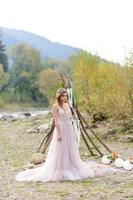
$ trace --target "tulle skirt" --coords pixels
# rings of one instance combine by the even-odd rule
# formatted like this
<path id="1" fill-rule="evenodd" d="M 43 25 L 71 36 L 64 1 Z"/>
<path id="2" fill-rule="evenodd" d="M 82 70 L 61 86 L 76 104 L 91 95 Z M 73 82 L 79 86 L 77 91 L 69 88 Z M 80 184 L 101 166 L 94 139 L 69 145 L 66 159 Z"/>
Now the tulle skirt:
<path id="1" fill-rule="evenodd" d="M 61 131 L 62 141 L 58 141 L 57 136 L 57 131 L 56 127 L 55 127 L 50 145 L 49 146 L 48 153 L 45 162 L 40 166 L 33 169 L 27 169 L 23 171 L 18 172 L 15 177 L 17 181 L 40 181 L 45 182 L 54 181 L 75 180 L 79 180 L 85 178 L 92 178 L 98 176 L 103 176 L 110 173 L 114 173 L 124 171 L 114 167 L 106 165 L 96 161 L 85 161 L 81 160 L 79 152 L 79 148 L 77 144 L 75 132 L 74 131 L 71 122 L 67 121 L 63 122 L 60 122 L 60 127 Z"/>

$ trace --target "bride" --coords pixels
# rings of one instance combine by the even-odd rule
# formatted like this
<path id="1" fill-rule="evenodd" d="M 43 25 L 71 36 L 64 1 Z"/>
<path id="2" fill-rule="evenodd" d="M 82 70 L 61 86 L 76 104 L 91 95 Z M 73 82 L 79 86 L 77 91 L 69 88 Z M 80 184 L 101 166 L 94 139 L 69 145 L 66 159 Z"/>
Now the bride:
<path id="1" fill-rule="evenodd" d="M 53 104 L 52 108 L 52 112 L 55 122 L 55 127 L 50 145 L 49 146 L 48 152 L 45 163 L 43 165 L 33 169 L 27 169 L 23 171 L 18 172 L 15 177 L 17 181 L 40 181 L 44 182 L 53 181 L 74 180 L 78 180 L 91 177 L 102 176 L 108 173 L 114 173 L 121 170 L 119 170 L 112 167 L 102 164 L 95 161 L 90 161 L 86 162 L 81 160 L 78 146 L 75 133 L 72 125 L 71 118 L 72 116 L 71 111 L 67 102 L 68 98 L 67 90 L 64 88 L 58 88 L 56 95 L 56 103 Z"/>

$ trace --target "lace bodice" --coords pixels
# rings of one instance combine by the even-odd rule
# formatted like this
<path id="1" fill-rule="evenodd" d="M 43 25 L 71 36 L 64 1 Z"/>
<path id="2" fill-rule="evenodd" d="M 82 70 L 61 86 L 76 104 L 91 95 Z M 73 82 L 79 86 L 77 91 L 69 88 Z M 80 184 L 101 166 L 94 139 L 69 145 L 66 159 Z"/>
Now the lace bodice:
<path id="1" fill-rule="evenodd" d="M 65 109 L 65 110 L 59 106 L 58 105 L 58 109 L 59 121 L 63 121 L 61 122 L 65 121 L 69 121 L 73 118 L 72 117 L 71 111 L 68 104 Z"/>
<path id="2" fill-rule="evenodd" d="M 56 129 L 57 127 L 57 131 L 59 134 L 60 130 L 60 123 L 62 122 L 66 122 L 64 123 L 69 122 L 70 122 L 72 117 L 71 111 L 68 104 L 66 102 L 65 105 L 65 110 L 58 105 L 56 104 L 54 104 L 52 108 L 52 113 L 54 118 Z"/>

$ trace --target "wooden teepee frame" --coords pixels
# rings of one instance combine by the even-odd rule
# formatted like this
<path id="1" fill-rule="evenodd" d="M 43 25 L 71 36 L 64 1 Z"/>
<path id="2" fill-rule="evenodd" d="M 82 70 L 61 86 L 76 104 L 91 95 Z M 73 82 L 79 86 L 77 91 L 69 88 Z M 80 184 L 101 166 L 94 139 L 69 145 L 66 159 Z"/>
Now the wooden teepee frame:
<path id="1" fill-rule="evenodd" d="M 95 156 L 96 154 L 92 151 L 94 150 L 95 148 L 96 152 L 100 155 L 101 158 L 104 155 L 97 146 L 92 138 L 91 138 L 90 133 L 91 133 L 105 149 L 110 153 L 112 153 L 112 151 L 97 135 L 94 131 L 89 125 L 87 121 L 85 120 L 83 116 L 79 110 L 77 105 L 75 105 L 74 98 L 73 99 L 73 105 L 74 106 L 70 107 L 72 114 L 73 115 L 74 115 L 74 111 L 76 111 L 76 114 L 80 122 L 80 130 L 81 136 L 87 148 L 90 153 L 91 156 Z M 44 154 L 47 148 L 51 141 L 53 134 L 53 133 L 55 126 L 54 119 L 53 119 L 51 127 L 49 132 L 48 133 L 44 138 L 41 143 L 37 151 L 37 153 L 40 152 Z M 67 82 L 61 74 L 61 79 L 62 87 L 66 88 L 66 89 L 71 87 L 69 78 L 68 77 Z M 92 150 L 92 149 L 89 143 L 91 143 L 94 148 L 94 149 Z M 86 129 L 89 129 L 90 131 L 90 132 L 89 134 L 88 131 Z"/>

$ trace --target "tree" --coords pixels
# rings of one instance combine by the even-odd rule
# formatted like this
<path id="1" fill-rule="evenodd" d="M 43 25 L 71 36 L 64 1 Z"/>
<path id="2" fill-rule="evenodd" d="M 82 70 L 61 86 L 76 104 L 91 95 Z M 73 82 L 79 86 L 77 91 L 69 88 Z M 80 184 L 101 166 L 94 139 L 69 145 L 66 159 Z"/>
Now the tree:
<path id="1" fill-rule="evenodd" d="M 81 51 L 72 57 L 71 58 L 72 66 L 72 70 L 74 86 L 75 96 L 77 96 L 78 101 L 77 101 L 79 105 L 83 105 L 87 108 L 89 104 L 89 108 L 90 107 L 94 106 L 90 104 L 93 104 L 90 100 L 92 94 L 94 90 L 93 83 L 94 85 L 94 80 L 96 76 L 97 70 L 97 66 L 99 62 L 99 57 L 89 54 L 85 51 Z"/>
<path id="2" fill-rule="evenodd" d="M 8 62 L 7 55 L 5 53 L 5 45 L 3 45 L 1 38 L 0 41 L 0 64 L 2 64 L 4 72 L 5 70 L 5 73 L 8 69 Z M 1 36 L 1 35 L 0 34 L 0 36 Z"/>
<path id="3" fill-rule="evenodd" d="M 0 64 L 0 91 L 3 91 L 4 86 L 8 83 L 9 78 L 9 74 L 4 72 L 4 70 L 2 64 Z"/>
<path id="4" fill-rule="evenodd" d="M 38 75 L 42 68 L 41 58 L 40 55 L 39 51 L 26 44 L 18 44 L 10 48 L 9 54 L 13 64 L 11 69 L 10 74 L 11 76 L 10 81 L 15 90 L 15 93 L 19 92 L 20 94 L 20 98 L 21 100 L 25 99 L 25 96 L 32 98 L 32 100 L 37 101 L 37 95 L 39 95 Z"/>
<path id="5" fill-rule="evenodd" d="M 112 117 L 124 119 L 124 118 L 129 116 L 132 109 L 132 114 L 133 112 L 133 71 L 130 67 L 125 68 L 120 66 L 119 64 L 110 62 L 102 59 L 95 55 L 88 54 L 87 52 L 82 51 L 72 57 L 72 66 L 74 85 L 74 91 L 76 95 L 77 102 L 83 109 L 88 111 L 88 113 L 102 113 L 108 116 L 108 117 Z"/>
<path id="6" fill-rule="evenodd" d="M 39 75 L 39 89 L 41 93 L 47 96 L 50 102 L 52 102 L 57 89 L 59 89 L 57 88 L 61 86 L 60 85 L 59 78 L 60 78 L 58 73 L 55 70 L 51 69 L 45 69 L 47 70 L 42 70 Z"/>

